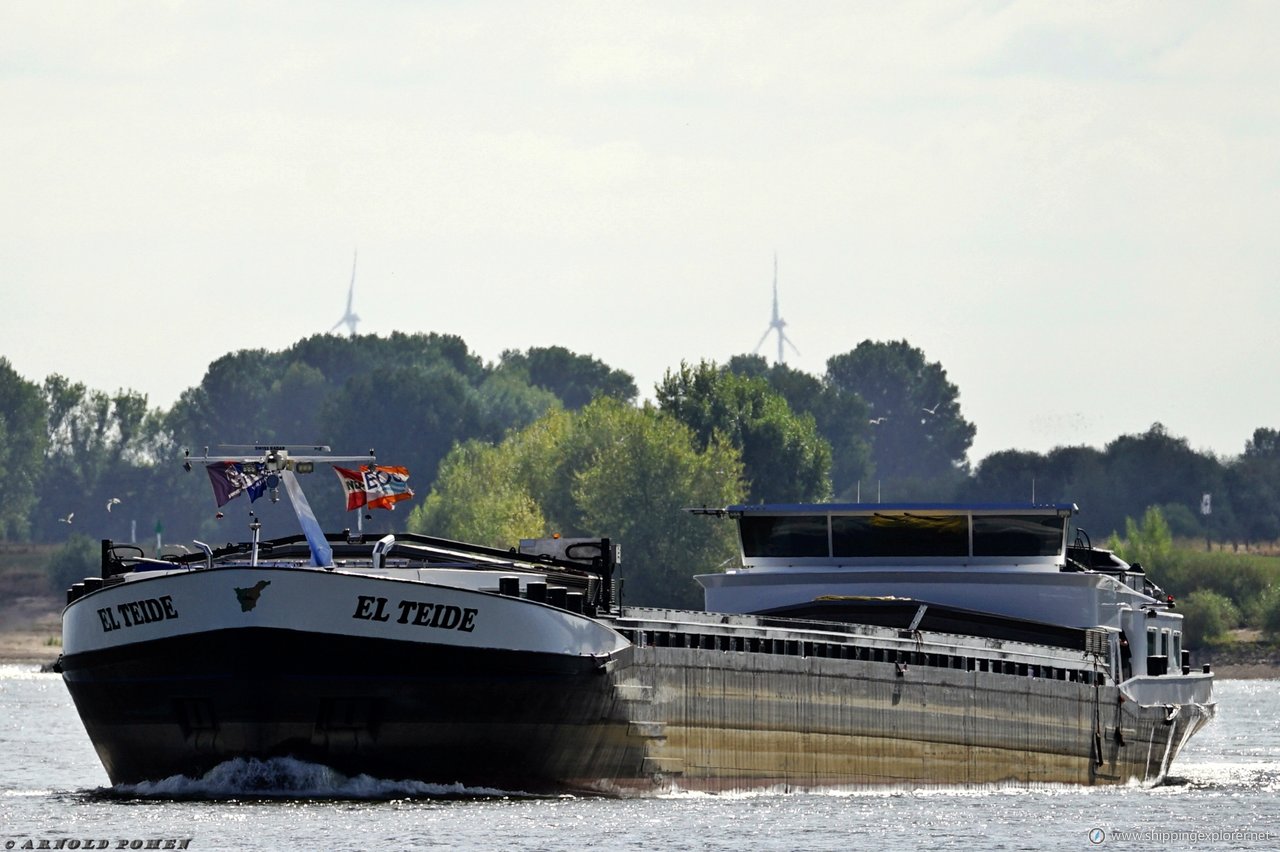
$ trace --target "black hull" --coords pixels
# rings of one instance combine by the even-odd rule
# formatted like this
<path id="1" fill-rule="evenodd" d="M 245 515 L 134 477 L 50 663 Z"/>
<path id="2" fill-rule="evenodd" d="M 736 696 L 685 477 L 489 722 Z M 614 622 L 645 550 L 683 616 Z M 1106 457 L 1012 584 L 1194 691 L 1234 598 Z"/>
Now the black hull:
<path id="1" fill-rule="evenodd" d="M 291 757 L 331 767 L 345 774 L 516 791 L 641 795 L 673 789 L 727 790 L 939 784 L 1158 783 L 1188 738 L 1214 715 L 1206 676 L 1178 679 L 1168 696 L 1184 693 L 1177 706 L 1156 694 L 1141 705 L 1096 672 L 987 659 L 994 649 L 918 645 L 919 640 L 879 634 L 840 644 L 807 641 L 817 634 L 776 629 L 767 641 L 734 643 L 736 627 L 705 621 L 698 632 L 671 629 L 674 622 L 652 622 L 668 630 L 629 630 L 639 641 L 609 657 L 480 649 L 257 627 L 203 632 L 64 657 L 64 678 L 112 783 L 133 783 L 179 775 L 198 777 L 231 758 Z M 904 648 L 978 652 L 981 658 Z M 1080 664 L 1069 655 L 1039 659 Z"/>
<path id="2" fill-rule="evenodd" d="M 530 791 L 563 790 L 587 772 L 627 763 L 626 729 L 606 721 L 612 694 L 603 659 L 310 634 L 276 629 L 240 629 L 168 639 L 63 658 L 64 679 L 112 783 L 133 783 L 179 775 L 198 777 L 227 759 L 287 756 L 326 765 L 346 774 Z"/>

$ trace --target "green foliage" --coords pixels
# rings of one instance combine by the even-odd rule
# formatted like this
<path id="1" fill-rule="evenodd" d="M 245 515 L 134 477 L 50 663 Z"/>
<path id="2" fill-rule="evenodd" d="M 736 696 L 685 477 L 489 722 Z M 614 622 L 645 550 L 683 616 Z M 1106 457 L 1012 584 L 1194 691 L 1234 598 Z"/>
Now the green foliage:
<path id="1" fill-rule="evenodd" d="M 1166 503 L 1161 506 L 1160 510 L 1167 524 L 1172 536 L 1176 538 L 1191 538 L 1203 535 L 1204 528 L 1197 516 L 1188 506 L 1182 503 Z"/>
<path id="2" fill-rule="evenodd" d="M 76 533 L 72 535 L 59 549 L 52 554 L 46 567 L 51 590 L 60 594 L 71 586 L 87 577 L 101 576 L 101 558 L 100 547 L 96 542 L 84 535 Z"/>
<path id="3" fill-rule="evenodd" d="M 1280 640 L 1280 585 L 1273 585 L 1268 587 L 1258 599 L 1253 623 L 1263 630 L 1267 637 L 1272 641 Z"/>
<path id="4" fill-rule="evenodd" d="M 1280 431 L 1260 427 L 1246 444 L 1244 453 L 1227 467 L 1226 477 L 1232 504 L 1244 510 L 1237 523 L 1238 531 L 1246 541 L 1273 540 L 1280 538 Z"/>
<path id="5" fill-rule="evenodd" d="M 536 420 L 547 412 L 562 405 L 561 401 L 550 391 L 527 384 L 519 376 L 507 371 L 497 371 L 485 378 L 476 391 L 481 423 L 485 424 L 485 434 L 495 439 L 505 430 L 523 427 Z"/>
<path id="6" fill-rule="evenodd" d="M 783 397 L 794 413 L 812 415 L 819 433 L 831 447 L 831 490 L 842 499 L 853 499 L 860 483 L 872 483 L 875 469 L 871 457 L 871 427 L 867 405 L 856 393 L 846 392 L 833 385 L 780 363 L 771 366 L 759 355 L 739 355 L 730 359 L 726 369 L 735 375 L 764 379 L 772 390 Z"/>
<path id="7" fill-rule="evenodd" d="M 513 544 L 513 538 L 537 534 L 536 527 L 570 536 L 607 536 L 624 545 L 623 575 L 629 602 L 668 606 L 697 606 L 700 595 L 692 574 L 717 570 L 734 552 L 731 528 L 680 511 L 687 506 L 729 504 L 740 500 L 742 466 L 736 450 L 716 438 L 703 450 L 686 427 L 649 405 L 639 409 L 602 396 L 575 413 L 553 411 L 524 429 L 510 434 L 495 448 L 471 443 L 454 449 L 441 465 L 441 475 L 422 509 L 411 516 L 411 528 L 449 537 L 463 537 L 469 533 L 512 536 L 498 546 Z"/>
<path id="8" fill-rule="evenodd" d="M 407 526 L 412 531 L 497 547 L 511 547 L 521 538 L 545 535 L 546 523 L 536 503 L 516 474 L 514 445 L 494 446 L 471 441 L 455 447 L 442 463 L 433 489 L 422 505 L 412 512 Z"/>
<path id="9" fill-rule="evenodd" d="M 704 451 L 716 440 L 727 441 L 740 451 L 749 488 L 749 502 L 808 502 L 829 499 L 831 492 L 829 477 L 831 448 L 818 432 L 812 415 L 794 413 L 782 396 L 772 391 L 764 379 L 737 375 L 706 361 L 695 368 L 683 363 L 677 372 L 668 371 L 655 390 L 660 408 L 690 428 Z"/>
<path id="10" fill-rule="evenodd" d="M 57 374 L 47 376 L 42 389 L 48 414 L 47 447 L 38 491 L 41 510 L 33 531 L 46 541 L 60 540 L 74 528 L 59 521 L 74 512 L 80 523 L 88 522 L 96 533 L 123 534 L 118 525 L 124 518 L 105 509 L 108 501 L 114 499 L 136 509 L 147 499 L 157 506 L 172 498 L 141 487 L 154 465 L 159 451 L 166 447 L 161 413 L 148 411 L 146 397 L 136 392 L 121 390 L 113 394 L 88 389 Z"/>
<path id="11" fill-rule="evenodd" d="M 1172 436 L 1162 424 L 1155 422 L 1145 434 L 1121 436 L 1107 445 L 1104 451 L 1107 481 L 1109 485 L 1107 523 L 1119 525 L 1114 512 L 1121 507 L 1142 507 L 1172 503 L 1198 506 L 1203 493 L 1222 493 L 1222 468 L 1212 456 L 1203 456 L 1190 449 L 1186 439 Z M 1218 500 L 1214 511 L 1220 513 L 1227 507 L 1224 501 Z"/>
<path id="12" fill-rule="evenodd" d="M 973 477 L 959 490 L 966 499 L 987 500 L 1029 500 L 1033 486 L 1037 501 L 1073 502 L 1082 507 L 1078 525 L 1090 530 L 1096 539 L 1125 528 L 1125 519 L 1153 504 L 1161 506 L 1167 522 L 1176 535 L 1202 535 L 1204 530 L 1191 507 L 1198 508 L 1202 492 L 1213 491 L 1221 476 L 1213 459 L 1188 460 L 1185 441 L 1169 437 L 1158 423 L 1147 434 L 1122 437 L 1111 443 L 1105 452 L 1090 447 L 1059 447 L 1046 454 L 1021 451 L 1002 451 L 987 457 L 978 466 Z M 1231 508 L 1220 496 L 1215 502 L 1216 529 L 1226 520 Z M 1151 489 L 1137 482 L 1155 481 L 1161 484 Z"/>
<path id="13" fill-rule="evenodd" d="M 1184 643 L 1186 647 L 1194 649 L 1227 642 L 1227 633 L 1240 622 L 1240 613 L 1231 600 L 1224 595 L 1205 589 L 1196 589 L 1178 606 L 1184 617 Z"/>
<path id="14" fill-rule="evenodd" d="M 520 447 L 507 460 L 537 511 L 528 511 L 519 494 L 488 494 L 472 486 L 479 508 L 474 522 L 447 524 L 503 539 L 538 520 L 559 531 L 585 528 L 585 507 L 574 497 L 578 474 L 605 454 L 610 433 L 597 411 L 597 430 L 558 409 L 585 410 L 590 399 L 608 396 L 624 406 L 636 396 L 630 375 L 558 346 L 505 353 L 497 364 L 487 365 L 456 335 L 394 333 L 385 337 L 314 335 L 281 351 L 245 350 L 219 357 L 168 412 L 148 411 L 146 397 L 131 391 L 103 392 L 52 374 L 39 387 L 23 380 L 0 358 L 0 539 L 64 540 L 73 531 L 126 540 L 132 520 L 146 533 L 162 518 L 168 540 L 225 540 L 230 524 L 215 521 L 202 469 L 185 476 L 177 465 L 183 449 L 228 442 L 328 443 L 344 455 L 376 447 L 381 461 L 409 466 L 417 493 L 428 494 L 439 464 L 454 446 L 471 441 L 495 443 L 507 436 Z M 975 430 L 960 415 L 957 391 L 942 368 L 906 342 L 867 342 L 831 360 L 821 378 L 754 356 L 736 356 L 704 386 L 695 367 L 684 403 L 704 395 L 714 404 L 682 410 L 681 419 L 695 429 L 697 453 L 707 454 L 716 439 L 737 448 L 752 490 L 734 499 L 803 500 L 837 496 L 874 495 L 878 475 L 884 499 L 1019 501 L 1034 498 L 1080 505 L 1079 523 L 1098 540 L 1157 505 L 1172 535 L 1258 543 L 1280 537 L 1280 429 L 1259 427 L 1235 459 L 1196 452 L 1158 423 L 1142 434 L 1122 435 L 1103 449 L 1061 446 L 1046 453 L 998 452 L 981 461 L 969 477 L 964 457 Z M 1275 560 L 1235 561 L 1220 553 L 1187 555 L 1133 556 L 1152 563 L 1159 580 L 1180 595 L 1200 587 L 1234 600 L 1252 624 L 1263 616 L 1259 595 L 1278 579 Z M 313 505 L 326 528 L 350 524 L 334 494 L 313 493 Z M 830 444 L 830 492 L 820 486 L 823 445 Z M 1206 521 L 1198 513 L 1200 496 L 1213 493 L 1213 514 Z M 480 517 L 505 514 L 511 523 L 479 523 Z M 375 523 L 397 524 L 397 517 L 377 513 Z M 74 526 L 59 522 L 75 511 Z"/>
<path id="15" fill-rule="evenodd" d="M 324 431 L 335 446 L 376 449 L 379 458 L 409 467 L 410 471 L 429 479 L 454 443 L 473 437 L 489 437 L 494 427 L 484 422 L 479 398 L 465 377 L 446 364 L 431 366 L 382 367 L 364 375 L 352 377 L 326 403 L 322 416 Z"/>
<path id="16" fill-rule="evenodd" d="M 1253 623 L 1257 600 L 1269 586 L 1280 585 L 1280 558 L 1217 551 L 1207 553 L 1197 549 L 1174 548 L 1154 567 L 1153 578 L 1168 591 L 1181 598 L 1196 589 L 1210 590 L 1230 598 Z"/>
<path id="17" fill-rule="evenodd" d="M 1162 564 L 1168 560 L 1173 550 L 1172 534 L 1160 508 L 1152 505 L 1146 511 L 1140 524 L 1134 522 L 1132 518 L 1126 518 L 1126 537 L 1118 551 L 1119 555 L 1128 562 L 1150 566 Z"/>
<path id="18" fill-rule="evenodd" d="M 967 453 L 977 429 L 960 415 L 959 392 L 939 363 L 926 361 L 923 351 L 903 341 L 885 342 L 864 341 L 852 351 L 827 360 L 826 384 L 844 394 L 856 394 L 869 406 L 870 419 L 876 421 L 871 433 L 876 474 L 881 480 L 912 479 L 950 479 L 955 470 L 967 470 Z"/>
<path id="19" fill-rule="evenodd" d="M 7 359 L 0 357 L 0 541 L 27 539 L 31 528 L 31 515 L 38 501 L 38 477 L 47 444 L 47 419 L 46 408 L 38 386 L 21 378 L 11 367 Z"/>
<path id="20" fill-rule="evenodd" d="M 568 410 L 579 410 L 598 395 L 629 402 L 635 399 L 637 391 L 633 378 L 627 372 L 612 369 L 599 360 L 586 355 L 575 354 L 560 346 L 542 348 L 534 347 L 523 353 L 512 350 L 501 353 L 500 369 L 520 375 L 524 381 L 533 386 L 553 393 Z"/>
<path id="21" fill-rule="evenodd" d="M 1193 647 L 1224 642 L 1227 631 L 1238 626 L 1259 627 L 1273 636 L 1280 636 L 1280 558 L 1217 551 L 1208 553 L 1195 549 L 1175 547 L 1170 529 L 1159 507 L 1149 507 L 1140 524 L 1126 518 L 1126 537 L 1123 541 L 1114 535 L 1108 545 L 1127 561 L 1142 563 L 1155 581 L 1178 599 L 1178 609 L 1184 614 L 1188 646 Z"/>

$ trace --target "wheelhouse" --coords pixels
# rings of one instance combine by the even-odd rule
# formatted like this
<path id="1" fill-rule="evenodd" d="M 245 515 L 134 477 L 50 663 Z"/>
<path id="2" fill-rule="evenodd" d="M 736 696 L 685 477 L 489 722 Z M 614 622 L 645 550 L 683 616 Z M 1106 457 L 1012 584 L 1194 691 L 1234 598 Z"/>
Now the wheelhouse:
<path id="1" fill-rule="evenodd" d="M 944 504 L 831 504 L 827 505 L 739 505 L 720 510 L 738 521 L 742 564 L 745 569 L 784 569 L 788 567 L 845 567 L 926 564 L 933 568 L 949 565 L 968 568 L 1014 566 L 1052 571 L 1060 570 L 1066 562 L 1068 524 L 1077 507 L 1073 504 L 998 504 L 963 506 Z"/>

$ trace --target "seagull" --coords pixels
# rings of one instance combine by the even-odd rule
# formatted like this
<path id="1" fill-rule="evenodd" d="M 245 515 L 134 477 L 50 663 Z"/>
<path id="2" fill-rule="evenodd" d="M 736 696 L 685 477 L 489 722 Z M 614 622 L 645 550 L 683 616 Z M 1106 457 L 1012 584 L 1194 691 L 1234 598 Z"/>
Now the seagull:
<path id="1" fill-rule="evenodd" d="M 75 513 L 71 512 L 64 518 L 58 518 L 59 522 L 62 523 L 71 524 Z"/>
<path id="2" fill-rule="evenodd" d="M 880 416 L 882 417 L 871 419 L 867 422 L 872 425 L 879 425 L 887 420 L 889 418 L 886 416 Z"/>
<path id="3" fill-rule="evenodd" d="M 116 497 L 112 497 L 107 501 L 106 506 L 108 512 L 111 512 L 114 505 L 120 504 L 122 502 L 120 498 Z"/>
<path id="4" fill-rule="evenodd" d="M 931 408 L 926 408 L 922 407 L 922 411 L 934 416 L 941 404 L 940 402 L 933 407 Z"/>

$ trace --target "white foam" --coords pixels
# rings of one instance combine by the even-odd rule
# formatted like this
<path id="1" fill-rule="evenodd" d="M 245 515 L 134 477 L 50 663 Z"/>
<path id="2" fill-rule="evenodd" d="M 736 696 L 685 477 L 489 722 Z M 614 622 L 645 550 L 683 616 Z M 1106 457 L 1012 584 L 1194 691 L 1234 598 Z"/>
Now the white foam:
<path id="1" fill-rule="evenodd" d="M 527 793 L 453 784 L 435 784 L 412 780 L 391 780 L 375 778 L 365 774 L 349 777 L 328 767 L 287 757 L 264 760 L 236 758 L 218 765 L 200 778 L 177 775 L 160 780 L 118 785 L 107 791 L 110 795 L 134 798 L 222 799 L 235 798 L 266 798 L 380 799 L 450 797 L 527 797 Z"/>
<path id="2" fill-rule="evenodd" d="M 55 673 L 43 672 L 40 666 L 35 664 L 0 664 L 0 680 L 18 680 L 27 681 L 61 677 Z"/>

